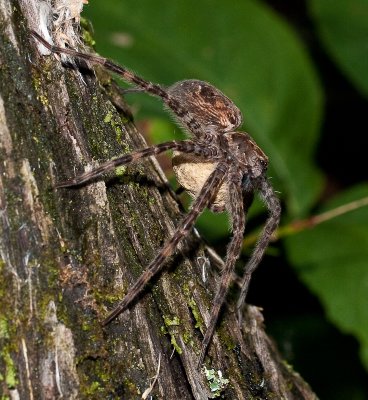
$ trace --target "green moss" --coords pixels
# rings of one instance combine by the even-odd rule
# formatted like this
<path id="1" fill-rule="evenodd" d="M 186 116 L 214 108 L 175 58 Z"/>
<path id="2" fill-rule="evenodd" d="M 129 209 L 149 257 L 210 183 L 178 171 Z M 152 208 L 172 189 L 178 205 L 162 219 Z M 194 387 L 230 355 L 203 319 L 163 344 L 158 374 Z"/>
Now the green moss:
<path id="1" fill-rule="evenodd" d="M 234 342 L 233 338 L 230 336 L 228 331 L 224 325 L 222 323 L 217 331 L 218 334 L 221 342 L 226 348 L 228 350 L 233 351 L 236 346 L 236 342 Z"/>
<path id="2" fill-rule="evenodd" d="M 167 330 L 166 326 L 162 325 L 161 327 L 160 325 L 160 330 L 161 334 L 165 335 L 168 334 L 168 330 Z"/>
<path id="3" fill-rule="evenodd" d="M 6 348 L 5 347 L 5 352 L 3 353 L 3 357 L 5 364 L 6 371 L 5 372 L 5 382 L 7 385 L 9 389 L 14 389 L 16 386 L 18 382 L 16 376 L 16 371 L 14 363 L 10 355 L 6 350 L 8 349 Z"/>
<path id="4" fill-rule="evenodd" d="M 49 102 L 47 96 L 43 93 L 42 88 L 42 82 L 40 77 L 36 77 L 36 75 L 33 75 L 33 86 L 37 94 L 37 98 L 44 106 L 48 106 Z"/>
<path id="5" fill-rule="evenodd" d="M 124 151 L 128 152 L 129 150 L 129 146 L 125 145 L 127 144 L 122 142 L 122 131 L 123 133 L 121 126 L 122 122 L 120 116 L 117 114 L 112 111 L 114 110 L 109 110 L 105 116 L 103 121 L 105 122 L 103 123 L 109 124 L 113 129 L 114 130 L 117 142 L 123 147 Z"/>
<path id="6" fill-rule="evenodd" d="M 113 293 L 111 292 L 109 288 L 108 287 L 105 291 L 94 289 L 92 293 L 93 293 L 93 297 L 96 302 L 97 305 L 105 304 L 108 303 L 114 305 L 120 301 L 125 295 L 127 290 L 123 289 L 123 288 L 119 291 L 115 289 Z"/>
<path id="7" fill-rule="evenodd" d="M 0 320 L 0 339 L 5 339 L 9 338 L 8 324 L 7 320 L 3 317 L 1 315 Z"/>
<path id="8" fill-rule="evenodd" d="M 1 381 L 5 381 L 6 384 L 9 389 L 14 389 L 16 386 L 18 382 L 16 376 L 17 375 L 16 370 L 13 359 L 12 359 L 10 354 L 11 344 L 9 343 L 5 345 L 2 345 L 0 355 L 1 360 L 2 358 L 2 364 L 4 369 L 0 379 Z M 7 334 L 8 336 L 8 332 L 6 329 Z"/>
<path id="9" fill-rule="evenodd" d="M 154 197 L 153 196 L 149 196 L 148 199 L 148 201 L 151 206 L 156 204 L 156 201 Z"/>
<path id="10" fill-rule="evenodd" d="M 191 290 L 187 284 L 182 285 L 183 293 L 187 299 L 187 303 L 191 310 L 193 316 L 196 322 L 195 324 L 195 328 L 198 328 L 203 333 L 204 325 L 205 327 L 204 322 L 198 307 L 194 299 L 191 294 Z"/>
<path id="11" fill-rule="evenodd" d="M 146 186 L 143 186 L 141 185 L 137 182 L 130 180 L 128 180 L 125 182 L 124 183 L 138 192 L 147 200 L 151 199 L 150 198 L 149 192 Z M 141 217 L 138 213 L 139 217 Z"/>
<path id="12" fill-rule="evenodd" d="M 116 168 L 115 169 L 115 173 L 116 177 L 118 177 L 119 178 L 124 176 L 126 172 L 126 166 L 120 166 Z"/>
<path id="13" fill-rule="evenodd" d="M 109 111 L 108 112 L 104 118 L 104 122 L 106 123 L 110 123 L 112 121 L 113 115 L 112 111 L 111 110 Z"/>
<path id="14" fill-rule="evenodd" d="M 175 334 L 177 333 L 177 328 L 180 324 L 180 320 L 176 315 L 172 318 L 165 316 L 163 316 L 163 318 L 165 326 L 162 326 L 160 329 L 162 333 L 166 333 L 170 335 L 171 340 L 170 338 L 171 343 L 178 354 L 182 354 L 182 350 L 180 346 L 178 344 L 176 340 Z"/>
<path id="15" fill-rule="evenodd" d="M 90 398 L 91 395 L 96 395 L 98 392 L 99 396 L 95 398 L 106 398 L 111 388 L 109 383 L 115 378 L 114 373 L 109 367 L 109 366 L 101 360 L 98 362 L 91 362 L 89 354 L 82 359 L 78 359 L 78 367 L 84 371 L 79 373 L 80 379 L 80 391 L 86 398 Z"/>
<path id="16" fill-rule="evenodd" d="M 204 322 L 197 305 L 193 297 L 191 297 L 188 302 L 188 306 L 190 307 L 191 311 L 196 322 L 195 327 L 196 328 L 200 329 L 201 332 L 203 332 L 204 324 Z"/>
<path id="17" fill-rule="evenodd" d="M 96 43 L 93 37 L 93 28 L 91 22 L 87 19 L 83 17 L 80 18 L 80 23 L 82 30 L 82 38 L 84 43 L 88 46 L 92 48 Z"/>
<path id="18" fill-rule="evenodd" d="M 82 323 L 82 330 L 85 331 L 90 331 L 91 329 L 91 327 L 89 323 L 85 321 Z"/>
<path id="19" fill-rule="evenodd" d="M 171 319 L 168 317 L 165 316 L 163 317 L 166 327 L 175 326 L 179 326 L 180 324 L 180 319 L 176 316 L 175 316 Z"/>
<path id="20" fill-rule="evenodd" d="M 184 332 L 183 336 L 183 340 L 186 345 L 189 345 L 193 347 L 194 346 L 194 342 L 192 336 L 189 332 Z"/>
<path id="21" fill-rule="evenodd" d="M 96 381 L 93 381 L 90 386 L 85 390 L 85 394 L 91 395 L 94 394 L 101 389 L 100 383 Z"/>
<path id="22" fill-rule="evenodd" d="M 178 344 L 174 335 L 171 335 L 171 343 L 176 351 L 180 355 L 182 354 L 182 350 L 180 346 Z"/>

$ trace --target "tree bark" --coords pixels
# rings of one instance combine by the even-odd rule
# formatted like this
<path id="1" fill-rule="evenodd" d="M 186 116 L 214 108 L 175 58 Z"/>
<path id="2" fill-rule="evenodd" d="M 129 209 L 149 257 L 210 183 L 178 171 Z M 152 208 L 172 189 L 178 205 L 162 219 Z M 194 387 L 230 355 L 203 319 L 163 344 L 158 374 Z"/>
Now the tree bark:
<path id="1" fill-rule="evenodd" d="M 197 361 L 218 277 L 217 270 L 202 283 L 199 260 L 206 259 L 213 266 L 219 264 L 218 258 L 194 232 L 167 265 L 164 271 L 128 310 L 104 329 L 101 321 L 141 273 L 166 239 L 173 233 L 182 212 L 156 161 L 152 159 L 114 171 L 106 179 L 75 189 L 54 189 L 55 184 L 115 156 L 144 147 L 145 142 L 132 123 L 131 116 L 114 83 L 104 72 L 67 68 L 54 56 L 42 56 L 29 33 L 30 28 L 37 29 L 39 1 L 0 1 L 0 346 L 0 399 L 149 399 L 203 399 L 219 397 L 227 399 L 316 399 L 306 383 L 284 363 L 271 341 L 264 333 L 261 312 L 255 307 L 246 307 L 243 326 L 239 328 L 232 309 L 227 307 L 221 318 L 206 360 L 207 371 L 197 369 Z M 152 377 L 157 375 L 157 380 L 151 389 Z"/>

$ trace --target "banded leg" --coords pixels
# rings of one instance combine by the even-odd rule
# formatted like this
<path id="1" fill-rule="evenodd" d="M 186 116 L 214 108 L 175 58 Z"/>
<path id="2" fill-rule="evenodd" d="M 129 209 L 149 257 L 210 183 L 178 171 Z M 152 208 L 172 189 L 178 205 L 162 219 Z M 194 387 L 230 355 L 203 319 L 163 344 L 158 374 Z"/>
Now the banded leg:
<path id="1" fill-rule="evenodd" d="M 129 290 L 125 297 L 123 299 L 106 318 L 101 324 L 106 325 L 127 308 L 130 304 L 143 289 L 150 279 L 158 273 L 162 267 L 164 262 L 173 252 L 178 244 L 191 230 L 198 216 L 211 201 L 216 194 L 223 181 L 224 177 L 227 172 L 227 166 L 224 164 L 219 164 L 209 177 L 205 183 L 200 194 L 194 202 L 189 212 L 180 223 L 173 236 L 169 239 L 161 250 L 147 268 Z"/>
<path id="2" fill-rule="evenodd" d="M 152 83 L 134 74 L 134 73 L 123 67 L 118 65 L 107 59 L 93 54 L 79 52 L 75 50 L 67 48 L 64 48 L 52 45 L 36 32 L 32 30 L 30 33 L 50 51 L 57 54 L 65 54 L 97 64 L 98 64 L 111 71 L 121 76 L 125 81 L 138 86 L 149 93 L 156 96 L 161 97 L 165 102 L 169 97 L 166 91 L 162 89 L 159 85 Z"/>
<path id="3" fill-rule="evenodd" d="M 57 54 L 65 54 L 97 64 L 118 75 L 127 82 L 135 85 L 139 88 L 154 96 L 160 97 L 178 116 L 182 116 L 186 114 L 186 110 L 184 110 L 179 101 L 175 99 L 164 89 L 159 85 L 148 81 L 130 71 L 126 68 L 115 63 L 103 57 L 88 53 L 83 53 L 72 49 L 59 47 L 52 45 L 36 32 L 31 29 L 31 34 L 50 51 Z M 197 131 L 199 135 L 200 126 L 193 121 L 194 127 Z"/>
<path id="4" fill-rule="evenodd" d="M 241 284 L 241 289 L 239 298 L 237 303 L 238 321 L 241 322 L 242 318 L 241 310 L 247 294 L 252 273 L 254 272 L 262 259 L 273 234 L 277 228 L 279 224 L 281 213 L 281 207 L 280 202 L 274 192 L 272 187 L 265 177 L 261 182 L 259 189 L 259 192 L 269 212 L 269 216 L 250 259 L 245 268 L 245 272 Z"/>
<path id="5" fill-rule="evenodd" d="M 241 249 L 245 225 L 245 216 L 243 204 L 243 199 L 241 185 L 238 178 L 229 182 L 230 206 L 230 211 L 232 219 L 232 228 L 233 236 L 227 250 L 226 262 L 222 274 L 220 284 L 213 302 L 213 306 L 211 310 L 209 326 L 207 328 L 202 345 L 201 353 L 199 359 L 198 366 L 200 367 L 203 362 L 208 346 L 212 338 L 216 325 L 221 308 L 224 303 L 227 292 L 231 282 L 236 260 L 238 259 Z"/>
<path id="6" fill-rule="evenodd" d="M 159 85 L 148 81 L 130 71 L 126 68 L 115 63 L 105 58 L 92 54 L 79 52 L 72 49 L 59 47 L 52 45 L 36 32 L 31 29 L 31 34 L 39 41 L 50 51 L 57 54 L 65 54 L 97 64 L 118 75 L 127 82 L 136 86 L 140 89 L 154 96 L 160 97 L 168 108 L 175 114 L 179 121 L 179 123 L 184 123 L 192 133 L 206 143 L 207 141 L 206 137 L 203 137 L 203 125 L 196 120 L 193 116 L 193 111 L 188 113 L 188 109 L 183 105 L 182 99 L 176 97 L 169 92 L 178 89 L 178 85 L 173 85 L 167 91 Z M 218 120 L 221 126 L 221 117 Z M 212 138 L 212 135 L 208 134 L 206 135 Z M 239 114 L 236 118 L 240 119 Z M 202 84 L 209 86 L 209 84 Z"/>
<path id="7" fill-rule="evenodd" d="M 194 142 L 187 140 L 189 141 L 175 141 L 165 142 L 161 144 L 143 149 L 117 158 L 106 162 L 91 171 L 82 174 L 70 180 L 61 182 L 56 185 L 56 188 L 77 186 L 87 182 L 118 166 L 130 163 L 149 156 L 156 155 L 168 150 L 177 150 L 184 153 L 189 153 L 199 155 L 205 158 L 209 157 L 212 153 L 210 147 L 204 150 L 200 148 Z"/>

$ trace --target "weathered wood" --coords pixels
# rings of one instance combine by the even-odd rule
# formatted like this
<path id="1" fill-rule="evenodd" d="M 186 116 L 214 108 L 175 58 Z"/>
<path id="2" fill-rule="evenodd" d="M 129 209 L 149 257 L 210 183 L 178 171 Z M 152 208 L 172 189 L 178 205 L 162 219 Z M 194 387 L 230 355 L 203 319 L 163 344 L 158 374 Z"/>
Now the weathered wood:
<path id="1" fill-rule="evenodd" d="M 102 328 L 100 322 L 140 274 L 167 237 L 172 234 L 182 213 L 156 162 L 152 160 L 117 170 L 106 179 L 77 189 L 53 189 L 54 184 L 114 156 L 146 145 L 133 124 L 126 106 L 119 96 L 114 83 L 108 78 L 98 79 L 94 73 L 64 67 L 54 56 L 41 56 L 28 33 L 39 1 L 10 2 L 0 1 L 0 190 L 0 397 L 15 399 L 140 399 L 147 391 L 160 363 L 157 381 L 150 394 L 157 399 L 208 399 L 220 394 L 227 399 L 314 399 L 315 395 L 301 378 L 285 365 L 264 332 L 261 312 L 255 307 L 247 307 L 242 331 L 238 326 L 232 309 L 224 313 L 206 360 L 208 370 L 215 369 L 215 379 L 220 380 L 218 369 L 229 382 L 216 392 L 210 390 L 210 381 L 203 370 L 198 371 L 196 365 L 216 283 L 216 272 L 203 284 L 198 259 L 205 256 L 213 266 L 219 261 L 194 234 L 134 305 L 106 328 Z"/>

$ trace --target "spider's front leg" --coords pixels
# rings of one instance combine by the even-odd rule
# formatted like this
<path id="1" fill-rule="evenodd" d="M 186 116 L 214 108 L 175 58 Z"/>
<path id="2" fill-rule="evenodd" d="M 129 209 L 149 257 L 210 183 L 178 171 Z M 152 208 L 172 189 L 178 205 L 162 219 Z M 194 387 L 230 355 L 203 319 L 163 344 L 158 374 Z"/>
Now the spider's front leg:
<path id="1" fill-rule="evenodd" d="M 127 154 L 112 160 L 106 162 L 91 171 L 82 174 L 72 179 L 66 181 L 60 182 L 56 185 L 57 188 L 77 186 L 81 185 L 96 178 L 118 166 L 131 163 L 145 157 L 159 154 L 168 150 L 177 150 L 184 153 L 191 153 L 198 154 L 199 151 L 202 157 L 206 157 L 206 150 L 198 149 L 198 147 L 193 141 L 188 140 L 179 142 L 175 141 L 165 142 L 158 145 L 139 150 L 133 153 Z"/>
<path id="2" fill-rule="evenodd" d="M 244 275 L 241 284 L 241 289 L 239 298 L 237 304 L 238 320 L 240 324 L 242 320 L 242 310 L 248 290 L 251 277 L 252 274 L 258 266 L 263 257 L 265 252 L 272 237 L 279 224 L 281 213 L 281 204 L 272 187 L 265 176 L 262 180 L 258 189 L 261 197 L 265 204 L 269 212 L 269 216 L 250 259 L 246 265 Z"/>
<path id="3" fill-rule="evenodd" d="M 224 303 L 227 292 L 231 282 L 235 264 L 240 254 L 245 226 L 245 214 L 243 204 L 243 198 L 241 184 L 240 180 L 241 176 L 241 171 L 237 171 L 230 177 L 229 186 L 229 210 L 231 214 L 232 222 L 232 228 L 233 236 L 229 245 L 228 244 L 225 266 L 222 272 L 220 285 L 213 301 L 213 306 L 211 310 L 209 325 L 208 325 L 203 342 L 198 364 L 199 368 L 203 362 L 208 346 L 212 338 L 221 308 Z"/>

